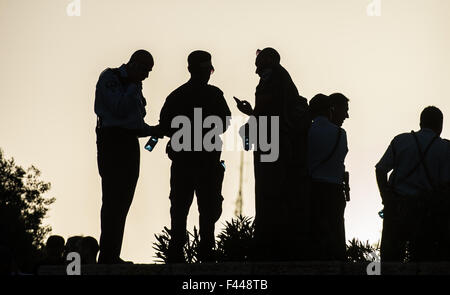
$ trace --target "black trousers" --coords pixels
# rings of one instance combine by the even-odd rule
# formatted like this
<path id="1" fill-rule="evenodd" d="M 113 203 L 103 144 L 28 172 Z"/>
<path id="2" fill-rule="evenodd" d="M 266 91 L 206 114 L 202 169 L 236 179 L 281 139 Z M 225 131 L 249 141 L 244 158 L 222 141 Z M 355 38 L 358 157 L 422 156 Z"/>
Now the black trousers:
<path id="1" fill-rule="evenodd" d="M 449 250 L 450 246 L 450 239 L 449 235 L 450 231 L 448 204 L 446 202 L 438 203 L 433 202 L 433 196 L 428 196 L 425 198 L 414 196 L 400 196 L 395 194 L 390 198 L 384 201 L 384 212 L 383 227 L 381 243 L 381 257 L 382 261 L 402 262 L 406 260 L 413 262 L 428 261 L 446 261 L 450 260 Z"/>
<path id="2" fill-rule="evenodd" d="M 272 162 L 260 162 L 259 153 L 255 151 L 254 156 L 255 196 L 255 248 L 252 259 L 258 261 L 283 261 L 302 260 L 306 259 L 309 251 L 308 243 L 310 238 L 310 209 L 309 187 L 307 179 L 300 173 L 300 167 L 293 164 L 287 160 L 284 153 L 280 153 L 279 160 Z"/>
<path id="3" fill-rule="evenodd" d="M 101 178 L 102 188 L 101 227 L 100 246 L 99 263 L 114 263 L 119 261 L 123 238 L 125 223 L 128 212 L 133 199 L 135 189 L 139 175 L 140 153 L 138 140 L 135 134 L 125 129 L 117 128 L 103 128 L 97 130 L 97 155 L 98 167 Z"/>
<path id="4" fill-rule="evenodd" d="M 169 246 L 169 262 L 184 262 L 183 247 L 187 241 L 186 230 L 187 217 L 193 200 L 194 191 L 197 197 L 197 202 L 199 213 L 199 228 L 200 242 L 199 257 L 201 261 L 207 261 L 212 259 L 212 251 L 215 245 L 215 224 L 220 217 L 222 212 L 222 204 L 223 198 L 221 194 L 222 184 L 224 176 L 224 169 L 219 161 L 220 155 L 217 157 L 193 157 L 179 158 L 172 160 L 170 186 L 171 186 L 170 197 L 171 206 L 170 210 L 171 222 L 171 238 Z"/>
<path id="5" fill-rule="evenodd" d="M 324 182 L 312 181 L 311 186 L 312 218 L 313 243 L 316 247 L 312 258 L 319 260 L 331 260 L 346 261 L 346 242 L 345 233 L 344 214 L 346 203 L 342 185 L 328 183 Z"/>

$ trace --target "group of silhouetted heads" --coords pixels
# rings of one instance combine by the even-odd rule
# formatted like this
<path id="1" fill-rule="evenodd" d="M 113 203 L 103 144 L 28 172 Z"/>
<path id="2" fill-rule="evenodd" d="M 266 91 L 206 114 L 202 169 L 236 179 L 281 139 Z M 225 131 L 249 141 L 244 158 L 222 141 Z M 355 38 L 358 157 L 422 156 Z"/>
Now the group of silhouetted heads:
<path id="1" fill-rule="evenodd" d="M 202 50 L 195 50 L 188 55 L 188 69 L 191 75 L 191 79 L 205 84 L 208 83 L 210 76 L 215 70 L 210 58 L 212 58 L 210 53 Z M 130 81 L 141 82 L 147 78 L 154 65 L 154 60 L 152 55 L 146 50 L 140 49 L 133 53 L 130 59 L 126 65 L 127 72 L 129 76 Z M 255 62 L 256 69 L 255 74 L 256 72 L 262 79 L 269 69 L 273 68 L 280 64 L 280 54 L 274 49 L 269 47 L 262 50 L 258 49 L 256 53 L 257 55 Z"/>
<path id="2" fill-rule="evenodd" d="M 80 253 L 81 259 L 81 264 L 97 264 L 97 255 L 99 251 L 99 245 L 96 239 L 90 236 L 85 237 L 81 236 L 75 236 L 68 238 L 66 243 L 63 237 L 57 235 L 53 235 L 48 238 L 45 246 L 44 253 L 44 260 L 39 264 L 44 265 L 59 265 L 66 264 L 67 255 L 72 252 Z"/>

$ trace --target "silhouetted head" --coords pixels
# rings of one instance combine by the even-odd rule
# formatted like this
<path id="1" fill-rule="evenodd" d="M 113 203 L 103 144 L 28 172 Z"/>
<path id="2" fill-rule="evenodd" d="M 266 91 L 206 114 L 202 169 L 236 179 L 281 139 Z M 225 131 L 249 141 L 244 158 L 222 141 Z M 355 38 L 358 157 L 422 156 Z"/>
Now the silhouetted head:
<path id="1" fill-rule="evenodd" d="M 65 241 L 63 237 L 56 235 L 51 235 L 47 240 L 45 248 L 46 252 L 48 256 L 55 256 L 62 257 L 64 250 L 65 245 Z"/>
<path id="2" fill-rule="evenodd" d="M 280 55 L 275 49 L 268 47 L 261 50 L 257 49 L 257 56 L 255 62 L 256 69 L 255 73 L 259 75 L 262 79 L 267 79 L 270 75 L 274 67 L 280 65 Z"/>
<path id="3" fill-rule="evenodd" d="M 349 118 L 348 109 L 349 111 L 349 103 L 348 105 L 349 100 L 346 96 L 340 93 L 334 93 L 329 96 L 331 100 L 331 103 L 333 108 L 332 117 L 331 121 L 336 125 L 340 127 L 341 127 L 345 119 Z"/>
<path id="4" fill-rule="evenodd" d="M 331 120 L 332 116 L 332 106 L 330 97 L 320 93 L 316 95 L 310 100 L 309 105 L 311 113 L 311 115 L 313 119 L 319 116 L 324 116 Z"/>
<path id="5" fill-rule="evenodd" d="M 73 237 L 69 237 L 66 243 L 65 250 L 65 255 L 66 255 L 71 252 L 76 252 L 80 253 L 81 246 L 81 242 L 83 238 L 82 236 L 71 236 Z"/>
<path id="6" fill-rule="evenodd" d="M 205 51 L 200 50 L 196 50 L 189 54 L 188 59 L 188 69 L 191 75 L 191 80 L 198 82 L 202 84 L 207 84 L 210 78 L 210 75 L 214 72 L 214 68 L 211 61 L 211 54 Z"/>
<path id="7" fill-rule="evenodd" d="M 80 252 L 82 263 L 85 264 L 95 264 L 98 251 L 99 251 L 99 245 L 96 239 L 90 236 L 86 237 L 84 237 L 81 241 L 81 254 Z"/>
<path id="8" fill-rule="evenodd" d="M 421 114 L 420 119 L 420 128 L 427 128 L 433 130 L 436 134 L 440 135 L 442 131 L 443 127 L 443 113 L 438 108 L 433 106 L 429 106 L 424 109 Z"/>
<path id="9" fill-rule="evenodd" d="M 129 61 L 126 65 L 127 72 L 131 81 L 136 82 L 141 82 L 147 78 L 154 65 L 154 61 L 152 55 L 148 51 L 141 49 L 133 53 Z"/>

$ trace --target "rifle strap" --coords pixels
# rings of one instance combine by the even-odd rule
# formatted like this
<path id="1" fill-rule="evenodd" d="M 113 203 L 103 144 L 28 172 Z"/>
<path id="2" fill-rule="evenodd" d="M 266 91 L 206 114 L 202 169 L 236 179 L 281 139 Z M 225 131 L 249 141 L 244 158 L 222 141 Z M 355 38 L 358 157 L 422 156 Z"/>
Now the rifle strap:
<path id="1" fill-rule="evenodd" d="M 425 157 L 429 150 L 432 145 L 439 136 L 439 135 L 434 136 L 430 143 L 428 145 L 423 153 L 422 153 L 419 142 L 418 141 L 416 133 L 413 131 L 411 132 L 415 140 L 415 142 L 419 152 L 420 161 L 419 166 L 421 163 L 423 167 L 428 181 L 431 186 L 434 187 L 432 179 L 430 175 L 429 170 L 425 162 Z"/>

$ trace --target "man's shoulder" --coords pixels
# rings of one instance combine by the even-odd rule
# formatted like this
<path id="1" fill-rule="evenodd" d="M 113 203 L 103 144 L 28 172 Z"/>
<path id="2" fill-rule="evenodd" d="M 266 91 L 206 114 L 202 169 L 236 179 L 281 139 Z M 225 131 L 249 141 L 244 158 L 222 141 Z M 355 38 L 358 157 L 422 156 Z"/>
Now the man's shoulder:
<path id="1" fill-rule="evenodd" d="M 118 69 L 112 68 L 107 68 L 100 73 L 98 82 L 100 83 L 104 83 L 113 82 L 111 81 L 119 82 L 118 71 Z"/>
<path id="2" fill-rule="evenodd" d="M 188 91 L 188 87 L 186 83 L 180 86 L 175 89 L 168 95 L 166 100 L 173 99 L 178 98 L 176 97 L 182 96 Z"/>
<path id="3" fill-rule="evenodd" d="M 400 142 L 411 141 L 409 140 L 413 139 L 412 134 L 411 132 L 406 132 L 397 135 L 393 138 L 392 142 Z"/>
<path id="4" fill-rule="evenodd" d="M 219 88 L 216 86 L 208 84 L 207 87 L 208 91 L 210 91 L 210 92 L 219 96 L 223 96 L 223 91 Z"/>

